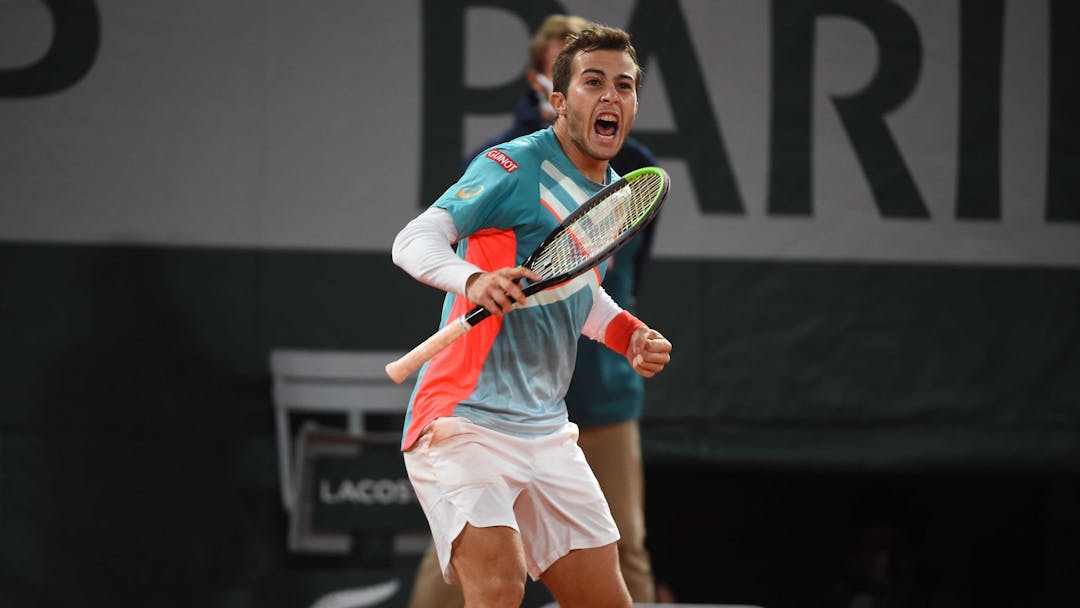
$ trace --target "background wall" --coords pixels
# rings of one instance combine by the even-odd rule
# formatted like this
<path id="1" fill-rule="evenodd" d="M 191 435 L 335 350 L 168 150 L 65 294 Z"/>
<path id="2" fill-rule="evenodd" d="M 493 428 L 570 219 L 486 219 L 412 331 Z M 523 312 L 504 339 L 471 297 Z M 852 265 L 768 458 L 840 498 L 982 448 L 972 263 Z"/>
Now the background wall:
<path id="1" fill-rule="evenodd" d="M 651 539 L 659 573 L 684 601 L 752 602 L 767 606 L 850 605 L 857 593 L 891 595 L 904 605 L 1072 605 L 1080 595 L 1067 573 L 1080 569 L 1080 162 L 1075 69 L 1079 12 L 1064 0 L 739 2 L 716 0 L 516 3 L 499 1 L 129 2 L 6 0 L 0 4 L 0 332 L 0 602 L 15 606 L 296 606 L 369 575 L 357 563 L 292 555 L 284 549 L 285 518 L 278 498 L 268 356 L 275 347 L 404 350 L 434 329 L 440 295 L 392 267 L 387 250 L 397 230 L 451 183 L 463 153 L 509 122 L 508 110 L 521 92 L 528 34 L 550 11 L 574 12 L 631 30 L 647 73 L 635 134 L 655 151 L 674 178 L 638 308 L 677 345 L 675 362 L 650 386 L 644 427 Z M 884 554 L 892 565 L 883 575 L 865 568 Z M 395 565 L 407 583 L 412 564 Z"/>

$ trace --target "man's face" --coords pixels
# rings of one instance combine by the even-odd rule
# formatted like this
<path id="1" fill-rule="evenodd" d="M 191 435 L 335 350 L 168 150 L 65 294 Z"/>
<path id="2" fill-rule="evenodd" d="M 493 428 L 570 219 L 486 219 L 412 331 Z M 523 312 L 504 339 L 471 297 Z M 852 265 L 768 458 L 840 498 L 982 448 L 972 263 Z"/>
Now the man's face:
<path id="1" fill-rule="evenodd" d="M 586 155 L 596 160 L 609 160 L 617 154 L 630 131 L 637 111 L 638 103 L 634 76 L 637 72 L 637 67 L 627 52 L 616 50 L 599 50 L 577 54 L 571 63 L 569 84 L 566 96 L 556 92 L 552 97 L 552 103 L 565 123 L 562 127 L 574 145 Z"/>
<path id="2" fill-rule="evenodd" d="M 550 42 L 546 51 L 544 63 L 545 68 L 541 73 L 550 80 L 553 75 L 553 65 L 555 61 L 562 49 L 564 44 L 561 40 Z"/>
<path id="3" fill-rule="evenodd" d="M 553 90 L 552 78 L 554 61 L 562 50 L 563 44 L 561 40 L 551 42 L 548 46 L 543 64 L 546 68 L 540 72 L 530 69 L 528 73 L 528 81 L 538 98 L 538 111 L 547 122 L 554 122 L 557 115 L 550 103 L 550 97 Z"/>

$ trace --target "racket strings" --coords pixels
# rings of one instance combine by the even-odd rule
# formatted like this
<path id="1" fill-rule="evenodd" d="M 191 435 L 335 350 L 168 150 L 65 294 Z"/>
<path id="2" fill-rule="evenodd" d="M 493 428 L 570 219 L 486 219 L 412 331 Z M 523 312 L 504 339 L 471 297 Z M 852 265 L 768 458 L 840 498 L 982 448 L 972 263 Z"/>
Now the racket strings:
<path id="1" fill-rule="evenodd" d="M 547 278 L 567 273 L 603 254 L 627 232 L 648 216 L 663 187 L 663 177 L 659 174 L 647 173 L 617 189 L 588 209 L 561 230 L 538 256 L 532 265 L 532 269 Z"/>

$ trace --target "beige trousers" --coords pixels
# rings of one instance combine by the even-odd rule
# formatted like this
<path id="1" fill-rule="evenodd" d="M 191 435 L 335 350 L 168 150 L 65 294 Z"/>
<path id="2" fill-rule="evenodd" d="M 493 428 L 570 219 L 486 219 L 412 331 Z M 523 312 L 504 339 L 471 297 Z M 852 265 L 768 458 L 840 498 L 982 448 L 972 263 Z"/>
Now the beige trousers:
<path id="1" fill-rule="evenodd" d="M 633 601 L 637 603 L 655 603 L 655 593 L 650 557 L 645 547 L 644 494 L 644 476 L 641 456 L 639 427 L 635 420 L 608 425 L 580 428 L 579 445 L 584 453 L 604 493 L 621 536 L 617 546 L 621 570 Z M 414 583 L 409 608 L 460 608 L 464 606 L 461 588 L 445 583 L 434 548 L 430 545 L 420 564 Z"/>

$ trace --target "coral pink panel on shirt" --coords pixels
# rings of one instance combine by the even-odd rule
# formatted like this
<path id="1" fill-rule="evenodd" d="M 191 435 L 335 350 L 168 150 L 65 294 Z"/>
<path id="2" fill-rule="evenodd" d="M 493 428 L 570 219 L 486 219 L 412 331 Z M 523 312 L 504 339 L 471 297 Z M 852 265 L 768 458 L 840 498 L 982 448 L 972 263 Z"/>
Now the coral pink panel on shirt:
<path id="1" fill-rule="evenodd" d="M 480 322 L 466 334 L 434 357 L 419 380 L 420 384 L 413 399 L 410 423 L 402 449 L 409 450 L 427 425 L 435 418 L 452 415 L 455 406 L 474 392 L 483 365 L 501 327 L 502 318 L 493 317 Z M 465 259 L 484 270 L 489 271 L 514 265 L 516 260 L 516 236 L 512 230 L 485 229 L 468 237 Z M 450 322 L 471 310 L 475 305 L 462 296 L 457 296 L 449 316 Z"/>

